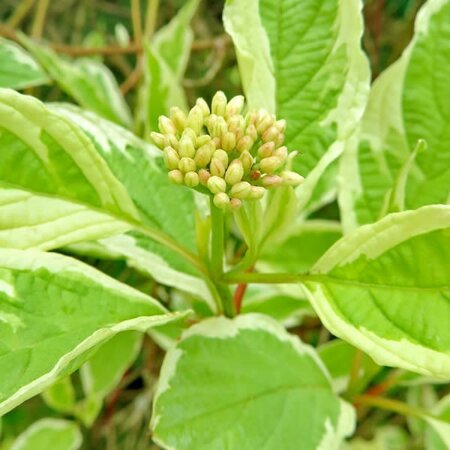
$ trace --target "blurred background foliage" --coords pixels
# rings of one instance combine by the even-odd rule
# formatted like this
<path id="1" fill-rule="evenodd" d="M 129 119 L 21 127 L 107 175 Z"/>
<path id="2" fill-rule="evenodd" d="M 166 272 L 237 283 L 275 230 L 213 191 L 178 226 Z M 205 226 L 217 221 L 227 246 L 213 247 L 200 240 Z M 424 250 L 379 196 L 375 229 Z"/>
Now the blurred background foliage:
<path id="1" fill-rule="evenodd" d="M 75 58 L 85 56 L 101 61 L 112 71 L 131 110 L 135 112 L 139 105 L 139 86 L 143 79 L 142 58 L 142 43 L 153 38 L 155 32 L 169 22 L 186 2 L 182 0 L 0 0 L 0 36 L 17 41 L 19 31 L 35 39 L 41 39 L 59 54 Z M 41 396 L 35 397 L 4 417 L 0 425 L 0 450 L 6 450 L 17 436 L 40 417 L 58 417 L 75 418 L 84 425 L 83 449 L 134 450 L 146 450 L 159 448 L 149 439 L 148 425 L 151 413 L 151 398 L 164 352 L 150 337 L 145 337 L 142 347 L 133 365 L 126 370 L 120 383 L 107 395 L 103 406 L 97 407 L 78 400 L 83 398 L 79 371 L 71 376 L 70 409 L 59 406 Z M 193 104 L 196 98 L 201 96 L 210 99 L 218 89 L 232 96 L 241 92 L 240 79 L 233 47 L 224 30 L 221 18 L 224 1 L 202 0 L 191 23 L 194 37 L 187 67 L 181 81 L 189 104 Z M 399 57 L 412 36 L 415 14 L 425 0 L 365 0 L 364 15 L 366 27 L 363 43 L 371 64 L 373 79 Z M 398 448 L 422 449 L 420 424 L 408 419 L 409 430 L 413 430 L 412 437 L 400 432 L 407 423 L 405 417 L 380 410 L 360 411 L 360 423 L 356 436 L 368 439 L 374 437 L 375 424 L 396 425 L 393 442 L 398 442 Z M 183 302 L 183 298 L 173 291 L 150 280 L 121 261 L 92 258 L 83 259 L 108 274 L 157 298 L 165 303 Z M 306 342 L 316 346 L 330 340 L 329 334 L 316 317 L 306 315 L 301 324 L 292 330 Z M 405 394 L 400 387 L 391 392 L 413 403 L 426 404 L 436 396 L 436 391 L 428 385 L 419 383 L 417 387 Z M 25 92 L 36 96 L 45 101 L 66 101 L 71 99 L 55 84 L 29 88 Z M 378 367 L 373 383 L 392 383 L 405 375 L 400 372 Z M 335 202 L 315 212 L 311 218 L 339 219 Z M 134 127 L 145 136 L 144 131 Z"/>

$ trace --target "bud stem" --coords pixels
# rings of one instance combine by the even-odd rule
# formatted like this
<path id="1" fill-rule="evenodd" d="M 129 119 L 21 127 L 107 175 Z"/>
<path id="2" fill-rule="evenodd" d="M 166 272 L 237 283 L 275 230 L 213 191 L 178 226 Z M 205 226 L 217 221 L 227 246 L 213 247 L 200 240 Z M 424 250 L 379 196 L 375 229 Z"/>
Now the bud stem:
<path id="1" fill-rule="evenodd" d="M 213 201 L 213 197 L 210 195 L 211 227 L 211 243 L 210 266 L 210 275 L 220 297 L 224 314 L 228 317 L 234 317 L 235 313 L 234 305 L 230 290 L 226 283 L 220 281 L 223 275 L 224 243 L 225 245 L 224 224 L 224 211 L 221 209 L 216 207 Z"/>

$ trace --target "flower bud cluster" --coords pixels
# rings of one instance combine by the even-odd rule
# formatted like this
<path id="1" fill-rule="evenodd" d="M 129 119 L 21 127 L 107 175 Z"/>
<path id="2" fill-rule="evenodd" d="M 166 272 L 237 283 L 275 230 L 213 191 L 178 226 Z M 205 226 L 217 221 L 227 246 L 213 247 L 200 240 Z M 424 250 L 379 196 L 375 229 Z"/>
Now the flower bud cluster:
<path id="1" fill-rule="evenodd" d="M 180 184 L 214 195 L 214 202 L 217 207 L 237 209 L 241 206 L 243 200 L 257 200 L 263 197 L 267 189 L 283 185 L 297 186 L 302 183 L 303 177 L 296 173 L 286 169 L 287 163 L 296 152 L 289 153 L 284 144 L 286 120 L 277 120 L 275 116 L 263 109 L 251 111 L 243 116 L 244 97 L 239 95 L 228 101 L 224 93 L 219 90 L 212 99 L 211 108 L 202 98 L 198 99 L 194 107 L 186 115 L 180 108 L 174 107 L 170 109 L 170 117 L 163 116 L 159 118 L 160 133 L 153 132 L 151 136 L 156 145 L 163 151 L 165 164 L 169 171 L 168 176 L 173 183 Z"/>

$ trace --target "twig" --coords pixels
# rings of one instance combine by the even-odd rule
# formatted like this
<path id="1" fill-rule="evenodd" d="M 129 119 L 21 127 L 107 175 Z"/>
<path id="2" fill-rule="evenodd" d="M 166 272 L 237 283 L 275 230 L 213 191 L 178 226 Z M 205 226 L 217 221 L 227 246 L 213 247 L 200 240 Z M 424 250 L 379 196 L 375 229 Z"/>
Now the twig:
<path id="1" fill-rule="evenodd" d="M 120 86 L 120 90 L 123 95 L 127 93 L 136 85 L 140 78 L 142 70 L 143 64 L 142 59 L 139 59 L 137 63 L 135 68 L 126 79 Z"/>
<path id="2" fill-rule="evenodd" d="M 41 38 L 43 31 L 46 16 L 49 4 L 49 0 L 39 0 L 36 7 L 36 11 L 31 31 L 31 37 L 37 39 Z"/>
<path id="3" fill-rule="evenodd" d="M 142 45 L 132 41 L 128 46 L 123 47 L 115 46 L 93 47 L 75 46 L 51 43 L 48 46 L 58 53 L 62 53 L 74 57 L 101 55 L 106 56 L 117 55 L 134 54 L 141 53 L 143 49 Z M 206 39 L 194 41 L 191 48 L 192 51 L 200 51 L 220 46 L 220 44 L 227 45 L 231 42 L 230 37 L 223 35 L 213 39 Z M 17 34 L 11 27 L 0 23 L 0 35 L 7 38 L 15 41 L 19 41 Z"/>
<path id="4" fill-rule="evenodd" d="M 141 45 L 142 39 L 142 26 L 141 21 L 140 4 L 140 0 L 131 0 L 131 12 L 132 22 L 134 41 L 139 45 Z"/>
<path id="5" fill-rule="evenodd" d="M 215 50 L 216 50 L 216 54 L 210 67 L 204 76 L 200 78 L 196 79 L 184 79 L 183 84 L 185 87 L 190 88 L 204 86 L 210 83 L 215 77 L 221 68 L 222 67 L 226 52 L 226 47 L 223 41 L 216 41 Z"/>
<path id="6" fill-rule="evenodd" d="M 147 0 L 147 6 L 145 22 L 144 31 L 144 37 L 146 40 L 150 40 L 155 32 L 159 6 L 159 0 Z"/>
<path id="7" fill-rule="evenodd" d="M 235 290 L 233 298 L 234 303 L 236 312 L 236 314 L 240 314 L 242 305 L 243 299 L 245 295 L 248 285 L 247 283 L 240 283 L 242 284 L 238 284 Z M 252 272 L 254 269 L 253 265 L 249 270 L 248 272 Z"/>
<path id="8" fill-rule="evenodd" d="M 23 0 L 20 2 L 6 22 L 6 26 L 13 28 L 17 27 L 23 20 L 27 15 L 31 9 L 34 3 L 34 0 Z"/>

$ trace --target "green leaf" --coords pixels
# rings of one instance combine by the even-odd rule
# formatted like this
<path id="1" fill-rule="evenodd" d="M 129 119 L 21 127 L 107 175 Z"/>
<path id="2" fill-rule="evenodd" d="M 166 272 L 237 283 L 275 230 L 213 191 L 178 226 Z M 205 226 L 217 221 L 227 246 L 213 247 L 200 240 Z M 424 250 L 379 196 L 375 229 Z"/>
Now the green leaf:
<path id="1" fill-rule="evenodd" d="M 338 339 L 334 340 L 318 348 L 318 353 L 330 374 L 333 380 L 332 382 L 335 392 L 340 393 L 344 392 L 347 388 L 355 357 L 358 351 L 357 349 L 346 342 Z M 358 374 L 357 387 L 358 392 L 362 391 L 379 371 L 381 367 L 374 363 L 370 357 L 363 353 L 361 360 L 360 370 Z"/>
<path id="2" fill-rule="evenodd" d="M 313 306 L 326 327 L 334 334 L 363 350 L 379 364 L 400 367 L 428 375 L 450 378 L 450 305 L 448 301 L 450 293 L 450 267 L 447 260 L 450 249 L 450 206 L 436 205 L 423 207 L 417 210 L 389 215 L 373 225 L 367 225 L 339 240 L 311 269 L 310 281 L 304 282 Z"/>
<path id="3" fill-rule="evenodd" d="M 2 162 L 0 166 L 0 246 L 28 248 L 33 247 L 47 249 L 90 238 L 102 237 L 129 229 L 120 219 L 135 220 L 140 216 L 124 187 L 113 175 L 90 141 L 78 127 L 48 109 L 39 100 L 8 90 L 0 89 L 0 142 Z"/>
<path id="4" fill-rule="evenodd" d="M 286 327 L 293 327 L 301 324 L 305 316 L 315 315 L 307 299 L 299 299 L 298 291 L 292 292 L 292 285 L 263 286 L 249 285 L 247 288 L 242 306 L 242 313 L 246 314 L 251 313 L 258 313 L 267 315 L 282 323 Z"/>
<path id="5" fill-rule="evenodd" d="M 245 72 L 243 79 L 244 90 L 250 101 L 250 107 L 267 107 L 278 116 L 287 120 L 286 145 L 292 150 L 300 150 L 300 155 L 294 161 L 295 170 L 308 177 L 297 190 L 300 209 L 312 209 L 335 196 L 336 166 L 329 168 L 341 154 L 348 140 L 362 115 L 368 93 L 369 73 L 368 63 L 360 45 L 362 31 L 361 2 L 354 0 L 344 2 L 337 0 L 306 1 L 282 0 L 275 4 L 269 0 L 254 0 L 247 2 L 228 0 L 224 12 L 224 23 L 235 44 L 241 73 Z"/>
<path id="6" fill-rule="evenodd" d="M 0 372 L 9 375 L 0 379 L 0 416 L 32 396 L 41 392 L 59 378 L 72 372 L 80 366 L 96 346 L 106 341 L 119 332 L 130 330 L 142 331 L 178 318 L 179 314 L 169 314 L 153 299 L 112 279 L 92 268 L 73 259 L 56 254 L 28 251 L 0 249 Z"/>
<path id="7" fill-rule="evenodd" d="M 274 66 L 270 52 L 270 43 L 266 31 L 263 26 L 259 12 L 259 2 L 255 0 L 244 3 L 234 0 L 228 0 L 225 4 L 223 19 L 225 29 L 232 38 L 235 46 L 243 88 L 250 108 L 264 108 L 271 112 L 275 112 L 276 108 L 275 98 L 276 82 L 274 75 Z"/>
<path id="8" fill-rule="evenodd" d="M 75 391 L 73 385 L 69 376 L 68 376 L 58 380 L 42 393 L 42 396 L 46 404 L 57 411 L 67 413 L 73 412 L 75 405 Z"/>
<path id="9" fill-rule="evenodd" d="M 308 271 L 313 265 L 325 252 L 332 245 L 342 236 L 340 224 L 337 222 L 321 220 L 310 220 L 291 227 L 289 232 L 278 243 L 276 237 L 265 248 L 258 262 L 258 267 L 266 271 L 296 273 Z"/>
<path id="10" fill-rule="evenodd" d="M 303 450 L 323 448 L 337 449 L 342 439 L 353 431 L 354 421 L 354 410 L 333 393 L 327 374 L 313 350 L 285 331 L 281 325 L 262 315 L 250 314 L 230 320 L 223 317 L 210 319 L 194 326 L 185 332 L 180 342 L 168 352 L 163 364 L 160 381 L 156 394 L 152 419 L 153 439 L 164 448 L 180 449 L 211 450 L 228 448 L 257 449 L 297 449 L 300 441 Z"/>
<path id="11" fill-rule="evenodd" d="M 118 385 L 126 371 L 136 358 L 141 347 L 143 334 L 135 331 L 129 331 L 118 334 L 102 345 L 90 359 L 81 367 L 80 372 L 84 391 L 87 397 L 97 397 L 101 399 L 105 397 Z"/>
<path id="12" fill-rule="evenodd" d="M 450 395 L 447 395 L 436 404 L 433 407 L 431 411 L 438 419 L 425 418 L 427 425 L 425 432 L 425 444 L 426 450 L 448 450 L 450 447 Z"/>
<path id="13" fill-rule="evenodd" d="M 112 149 L 104 133 L 96 135 L 96 139 L 102 139 L 102 156 L 97 145 L 75 124 L 31 97 L 21 95 L 9 90 L 0 90 L 0 143 L 2 150 L 2 163 L 0 170 L 0 246 L 19 248 L 36 248 L 47 250 L 83 241 L 107 237 L 133 228 L 137 229 L 149 239 L 148 247 L 157 248 L 156 252 L 165 256 L 171 264 L 174 260 L 185 267 L 198 266 L 197 257 L 183 245 L 194 247 L 193 230 L 188 228 L 180 232 L 179 239 L 185 239 L 182 246 L 164 232 L 163 228 L 175 236 L 192 217 L 192 208 L 186 216 L 181 213 L 190 207 L 189 199 L 193 202 L 191 193 L 170 196 L 173 191 L 161 169 L 152 170 L 158 166 L 150 157 L 148 152 L 140 152 L 141 147 L 133 142 L 143 142 L 120 129 L 115 129 L 108 136 L 117 143 Z M 115 177 L 108 165 L 113 167 L 133 194 L 132 200 L 123 183 Z M 148 189 L 160 184 L 160 190 L 153 192 Z M 179 203 L 185 194 L 189 201 Z M 142 161 L 142 171 L 135 171 Z M 168 210 L 171 205 L 176 205 L 177 210 Z M 192 237 L 191 244 L 187 237 L 190 232 Z M 101 157 L 108 155 L 108 163 Z M 131 153 L 120 154 L 121 149 Z"/>
<path id="14" fill-rule="evenodd" d="M 177 106 L 187 110 L 187 100 L 181 82 L 188 63 L 193 37 L 193 33 L 190 27 L 190 23 L 199 5 L 199 0 L 188 0 L 170 23 L 157 32 L 151 42 L 144 46 L 144 82 L 139 92 L 140 108 L 140 118 L 144 125 L 147 132 L 158 129 L 158 117 L 169 112 L 170 107 Z"/>
<path id="15" fill-rule="evenodd" d="M 38 421 L 31 426 L 16 439 L 10 450 L 46 450 L 50 449 L 67 450 L 76 450 L 80 448 L 82 444 L 82 435 L 80 429 L 74 422 L 58 419 L 45 418 Z"/>
<path id="16" fill-rule="evenodd" d="M 426 151 L 418 154 L 409 170 L 404 196 L 406 209 L 413 209 L 427 204 L 448 203 L 450 192 L 448 181 L 450 174 L 450 133 L 447 125 L 450 119 L 450 108 L 446 100 L 450 95 L 450 87 L 447 81 L 450 75 L 450 65 L 448 58 L 450 35 L 450 2 L 446 0 L 429 0 L 417 15 L 414 37 L 400 59 L 385 71 L 374 83 L 357 141 L 346 149 L 340 168 L 340 178 L 345 181 L 340 185 L 339 199 L 345 232 L 351 231 L 359 225 L 376 221 L 384 214 L 383 207 L 401 169 L 412 156 L 419 140 L 424 140 L 428 147 Z"/>
<path id="17" fill-rule="evenodd" d="M 21 37 L 22 42 L 60 87 L 65 92 L 74 99 L 83 107 L 95 112 L 105 118 L 127 127 L 131 127 L 131 114 L 127 104 L 112 73 L 106 65 L 99 61 L 87 58 L 80 58 L 73 60 L 58 55 L 51 49 L 36 43 L 23 35 Z"/>
<path id="18" fill-rule="evenodd" d="M 49 79 L 33 58 L 21 47 L 16 43 L 0 37 L 0 88 L 22 89 L 49 83 Z"/>

